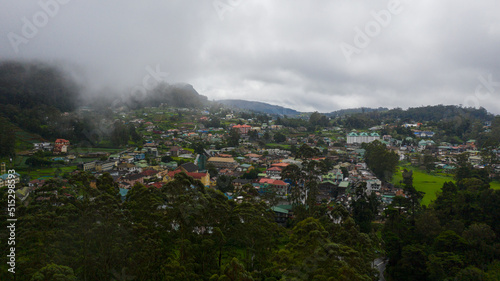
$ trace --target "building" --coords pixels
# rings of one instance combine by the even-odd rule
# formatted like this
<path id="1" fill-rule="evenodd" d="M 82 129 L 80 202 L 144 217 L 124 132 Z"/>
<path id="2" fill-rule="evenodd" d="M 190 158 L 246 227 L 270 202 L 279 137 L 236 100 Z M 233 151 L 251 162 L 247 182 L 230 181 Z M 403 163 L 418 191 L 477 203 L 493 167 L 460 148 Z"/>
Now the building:
<path id="1" fill-rule="evenodd" d="M 278 180 L 266 178 L 260 178 L 256 185 L 258 188 L 260 193 L 264 193 L 269 191 L 268 187 L 275 191 L 277 195 L 284 196 L 286 196 L 288 192 L 288 188 L 289 184 L 281 180 Z"/>
<path id="2" fill-rule="evenodd" d="M 53 149 L 53 145 L 51 143 L 47 142 L 43 142 L 41 143 L 34 143 L 34 149 L 37 150 L 52 151 Z"/>
<path id="3" fill-rule="evenodd" d="M 248 133 L 252 127 L 248 125 L 244 124 L 246 125 L 236 125 L 231 128 L 236 129 L 239 131 L 239 133 L 244 135 L 248 134 Z"/>
<path id="4" fill-rule="evenodd" d="M 112 170 L 116 164 L 116 162 L 112 161 L 109 161 L 105 162 L 96 162 L 95 166 L 95 170 L 99 172 L 104 172 Z"/>
<path id="5" fill-rule="evenodd" d="M 142 175 L 140 174 L 129 174 L 119 179 L 119 184 L 120 188 L 129 188 L 133 187 L 134 184 L 137 183 L 143 184 L 144 183 L 144 179 Z"/>
<path id="6" fill-rule="evenodd" d="M 87 162 L 78 164 L 77 167 L 79 169 L 83 171 L 91 171 L 95 169 L 96 161 L 91 161 L 93 162 Z"/>
<path id="7" fill-rule="evenodd" d="M 118 165 L 118 169 L 119 171 L 136 172 L 141 172 L 140 169 L 133 164 L 129 163 L 121 163 Z"/>
<path id="8" fill-rule="evenodd" d="M 169 182 L 173 180 L 175 175 L 176 174 L 181 173 L 185 173 L 189 176 L 197 180 L 200 180 L 202 184 L 206 187 L 210 187 L 210 177 L 209 173 L 199 173 L 185 172 L 180 167 L 174 171 L 171 171 L 167 173 L 167 175 L 163 178 L 163 182 Z"/>
<path id="9" fill-rule="evenodd" d="M 377 133 L 368 133 L 362 132 L 364 133 L 358 133 L 352 132 L 348 134 L 347 133 L 346 139 L 347 137 L 347 144 L 355 144 L 368 143 L 376 140 L 380 140 L 380 135 Z"/>
<path id="10" fill-rule="evenodd" d="M 207 164 L 211 164 L 220 169 L 224 168 L 235 169 L 238 165 L 238 164 L 233 158 L 219 157 L 211 157 L 207 160 Z"/>
<path id="11" fill-rule="evenodd" d="M 275 166 L 266 170 L 266 176 L 270 178 L 279 178 L 281 177 L 281 173 L 283 169 L 279 167 Z"/>
<path id="12" fill-rule="evenodd" d="M 20 174 L 16 173 L 12 174 L 6 174 L 0 175 L 0 187 L 5 187 L 12 183 L 10 182 L 8 182 L 14 180 L 14 183 L 17 184 L 20 182 Z"/>
<path id="13" fill-rule="evenodd" d="M 55 145 L 53 151 L 54 154 L 65 153 L 67 153 L 70 143 L 68 140 L 62 139 L 58 139 L 55 141 Z"/>

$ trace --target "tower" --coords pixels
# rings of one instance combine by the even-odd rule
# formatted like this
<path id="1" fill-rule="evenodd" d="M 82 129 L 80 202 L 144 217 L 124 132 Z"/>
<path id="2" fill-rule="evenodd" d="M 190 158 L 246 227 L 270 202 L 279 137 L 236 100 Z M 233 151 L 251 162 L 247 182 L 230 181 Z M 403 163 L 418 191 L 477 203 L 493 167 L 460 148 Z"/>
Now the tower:
<path id="1" fill-rule="evenodd" d="M 6 174 L 6 166 L 5 162 L 2 162 L 1 164 L 1 168 L 0 175 Z"/>

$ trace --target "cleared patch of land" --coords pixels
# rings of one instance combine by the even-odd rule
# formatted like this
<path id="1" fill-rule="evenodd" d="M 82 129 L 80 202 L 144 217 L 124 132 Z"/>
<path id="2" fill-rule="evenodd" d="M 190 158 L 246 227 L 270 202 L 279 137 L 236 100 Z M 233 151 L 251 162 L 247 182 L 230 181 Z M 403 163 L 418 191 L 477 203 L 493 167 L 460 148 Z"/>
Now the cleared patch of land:
<path id="1" fill-rule="evenodd" d="M 402 173 L 403 169 L 412 170 L 413 172 L 413 184 L 417 191 L 421 191 L 426 192 L 422 200 L 422 205 L 427 205 L 437 198 L 436 193 L 440 191 L 444 183 L 450 181 L 454 181 L 452 176 L 439 175 L 435 175 L 429 174 L 417 168 L 409 166 L 405 166 L 403 167 L 398 167 L 398 170 L 395 174 L 392 181 L 393 184 L 399 184 L 402 180 Z M 495 181 L 490 183 L 490 187 L 494 189 L 500 189 L 500 182 Z"/>

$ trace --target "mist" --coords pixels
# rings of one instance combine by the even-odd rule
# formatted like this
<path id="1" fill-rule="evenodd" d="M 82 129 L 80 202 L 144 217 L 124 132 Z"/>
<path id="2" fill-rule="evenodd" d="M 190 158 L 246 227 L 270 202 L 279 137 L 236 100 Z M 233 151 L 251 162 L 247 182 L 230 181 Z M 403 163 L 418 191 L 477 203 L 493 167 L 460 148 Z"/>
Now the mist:
<path id="1" fill-rule="evenodd" d="M 81 88 L 82 97 L 112 97 L 128 95 L 153 88 L 162 82 L 171 85 L 186 83 L 210 100 L 227 99 L 243 99 L 266 102 L 304 111 L 329 112 L 343 108 L 366 107 L 414 107 L 423 105 L 452 104 L 485 108 L 496 114 L 500 114 L 500 58 L 497 54 L 500 44 L 500 19 L 497 15 L 500 3 L 494 0 L 470 1 L 364 1 L 358 2 L 302 1 L 149 1 L 145 3 L 134 1 L 81 1 L 44 0 L 38 1 L 1 1 L 0 6 L 0 60 L 41 61 L 61 67 Z"/>

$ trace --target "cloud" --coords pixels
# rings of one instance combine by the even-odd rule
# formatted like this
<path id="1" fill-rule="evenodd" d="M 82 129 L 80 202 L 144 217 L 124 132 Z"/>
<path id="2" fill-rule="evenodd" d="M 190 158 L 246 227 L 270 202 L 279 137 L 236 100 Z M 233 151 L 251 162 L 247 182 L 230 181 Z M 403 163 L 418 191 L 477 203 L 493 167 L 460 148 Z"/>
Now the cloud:
<path id="1" fill-rule="evenodd" d="M 150 1 L 146 3 L 128 0 L 101 1 L 91 0 L 41 0 L 39 1 L 0 1 L 0 59 L 44 60 L 73 66 L 91 91 L 106 89 L 125 91 L 136 85 L 140 85 L 147 74 L 146 67 L 160 65 L 162 71 L 170 73 L 169 82 L 186 82 L 211 99 L 236 98 L 269 102 L 301 110 L 326 112 L 348 107 L 410 107 L 432 104 L 465 104 L 482 106 L 495 113 L 500 114 L 500 87 L 494 86 L 488 94 L 477 95 L 475 89 L 482 83 L 479 77 L 491 76 L 493 81 L 500 81 L 500 58 L 497 54 L 500 44 L 500 18 L 496 15 L 500 7 L 500 2 L 494 0 L 466 1 L 429 1 L 396 0 L 332 1 L 321 0 L 309 1 L 268 1 L 264 0 L 248 1 L 225 0 L 205 1 Z M 350 63 L 339 46 L 343 43 L 356 47 L 357 30 L 367 31 L 375 35 L 368 35 L 369 43 L 351 56 Z M 380 23 L 379 30 L 371 29 L 377 21 L 374 15 L 382 13 L 395 3 L 400 6 L 400 13 L 393 13 L 385 26 Z M 32 38 L 23 37 L 26 21 L 40 25 Z M 27 41 L 17 45 L 17 53 L 8 34 L 17 34 Z M 43 14 L 47 13 L 47 22 L 41 26 Z M 214 3 L 221 4 L 224 10 L 214 8 Z"/>

